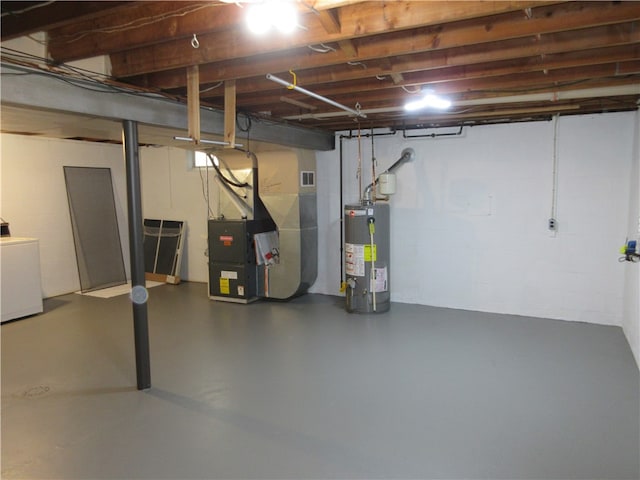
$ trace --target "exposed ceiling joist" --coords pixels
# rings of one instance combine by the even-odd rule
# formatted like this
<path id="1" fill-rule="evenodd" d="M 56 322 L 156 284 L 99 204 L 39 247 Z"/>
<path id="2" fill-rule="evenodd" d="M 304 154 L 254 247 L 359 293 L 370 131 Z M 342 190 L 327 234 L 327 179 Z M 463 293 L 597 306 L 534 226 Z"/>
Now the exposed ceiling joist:
<path id="1" fill-rule="evenodd" d="M 36 1 L 1 1 L 0 6 L 2 13 L 1 37 L 3 41 L 44 30 L 63 27 L 68 24 L 98 18 L 106 13 L 117 12 L 129 7 L 131 2 L 123 1 L 95 2 L 72 1 L 64 2 Z"/>
<path id="2" fill-rule="evenodd" d="M 214 31 L 199 37 L 201 48 L 192 50 L 184 39 L 165 42 L 141 48 L 145 51 L 135 48 L 111 54 L 113 74 L 118 77 L 126 77 L 159 70 L 158 58 L 162 59 L 162 69 L 177 68 L 196 63 L 208 63 L 226 59 L 227 57 L 240 58 L 322 43 L 333 42 L 395 31 L 399 31 L 461 19 L 465 20 L 483 16 L 489 13 L 519 11 L 523 8 L 531 6 L 534 2 L 505 2 L 487 2 L 470 2 L 430 2 L 430 9 L 419 8 L 420 2 L 368 2 L 367 8 L 362 8 L 358 5 L 343 7 L 341 18 L 341 31 L 336 34 L 328 34 L 314 13 L 306 14 L 303 22 L 305 29 L 297 32 L 291 37 L 274 36 L 256 41 L 246 37 L 243 42 L 239 40 L 237 31 L 231 30 Z M 62 51 L 61 56 L 54 58 L 66 61 Z"/>
<path id="3" fill-rule="evenodd" d="M 640 42 L 640 21 L 626 21 L 614 25 L 596 26 L 585 24 L 584 28 L 570 33 L 558 31 L 556 24 L 546 28 L 539 24 L 538 29 L 514 30 L 519 33 L 514 37 L 513 31 L 504 36 L 494 34 L 488 39 L 486 35 L 475 36 L 468 30 L 475 29 L 467 25 L 459 26 L 437 35 L 437 43 L 447 48 L 436 48 L 430 47 L 436 37 L 425 31 L 380 36 L 358 45 L 358 60 L 366 65 L 374 59 L 394 57 L 399 72 L 438 66 L 461 65 L 526 57 L 538 54 L 545 54 Z M 297 71 L 344 65 L 353 60 L 342 51 L 329 51 L 323 54 L 316 54 L 307 48 L 295 49 L 293 56 L 269 55 L 253 57 L 249 60 L 230 60 L 208 64 L 201 68 L 202 83 L 212 83 L 220 81 L 226 77 L 243 78 L 260 75 L 262 71 L 286 71 L 292 67 Z M 169 69 L 163 72 L 147 74 L 143 81 L 166 88 L 175 88 L 181 85 L 177 71 Z M 636 15 L 640 16 L 640 2 L 638 2 Z M 417 44 L 416 38 L 421 38 L 421 46 Z M 463 44 L 462 38 L 468 39 Z"/>
<path id="4" fill-rule="evenodd" d="M 47 53 L 54 61 L 39 61 L 40 65 L 60 72 L 68 70 L 61 62 L 108 54 L 114 81 L 173 96 L 186 104 L 196 87 L 188 95 L 185 69 L 197 66 L 199 74 L 198 90 L 202 106 L 223 110 L 230 85 L 235 84 L 236 110 L 255 119 L 254 124 L 282 119 L 329 131 L 352 128 L 355 119 L 327 104 L 267 81 L 266 73 L 289 79 L 289 70 L 296 73 L 298 86 L 353 109 L 358 104 L 367 114 L 367 127 L 417 123 L 493 122 L 507 119 L 547 119 L 553 112 L 565 114 L 637 109 L 639 96 L 617 90 L 640 83 L 640 1 L 497 1 L 418 1 L 296 0 L 299 27 L 290 37 L 275 33 L 256 38 L 245 30 L 244 16 L 252 2 L 245 0 L 235 3 L 212 0 L 174 2 L 112 2 L 99 13 L 68 8 L 96 2 L 41 2 L 18 23 L 13 16 L 3 16 L 2 30 L 28 33 L 36 26 L 46 32 Z M 450 95 L 454 105 L 449 113 L 426 111 L 415 115 L 404 112 L 402 106 L 425 86 Z M 551 104 L 545 99 L 503 104 L 502 100 L 522 95 L 546 94 L 553 97 L 565 92 L 592 92 L 593 96 L 580 96 Z M 34 59 L 3 48 L 3 62 L 39 63 Z M 470 101 L 484 102 L 463 113 L 457 108 Z M 13 6 L 15 11 L 19 2 L 2 2 Z M 49 23 L 41 13 L 49 11 Z"/>

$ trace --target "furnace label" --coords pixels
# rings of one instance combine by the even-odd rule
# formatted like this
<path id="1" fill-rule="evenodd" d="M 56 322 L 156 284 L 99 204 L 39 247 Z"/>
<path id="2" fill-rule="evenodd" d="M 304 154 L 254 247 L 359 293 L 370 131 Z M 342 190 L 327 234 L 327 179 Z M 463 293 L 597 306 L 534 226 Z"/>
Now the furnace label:
<path id="1" fill-rule="evenodd" d="M 220 278 L 219 281 L 220 293 L 222 294 L 226 294 L 226 295 L 230 294 L 230 286 L 229 279 L 227 278 Z"/>

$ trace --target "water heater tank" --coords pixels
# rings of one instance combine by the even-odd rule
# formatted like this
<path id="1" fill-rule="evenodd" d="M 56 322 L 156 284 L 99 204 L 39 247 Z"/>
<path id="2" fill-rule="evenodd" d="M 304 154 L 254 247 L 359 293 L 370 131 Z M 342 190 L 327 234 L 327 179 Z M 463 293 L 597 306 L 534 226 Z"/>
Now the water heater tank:
<path id="1" fill-rule="evenodd" d="M 345 235 L 346 311 L 360 313 L 381 313 L 389 310 L 390 306 L 390 212 L 388 204 L 379 203 L 370 205 L 346 205 L 344 211 Z"/>

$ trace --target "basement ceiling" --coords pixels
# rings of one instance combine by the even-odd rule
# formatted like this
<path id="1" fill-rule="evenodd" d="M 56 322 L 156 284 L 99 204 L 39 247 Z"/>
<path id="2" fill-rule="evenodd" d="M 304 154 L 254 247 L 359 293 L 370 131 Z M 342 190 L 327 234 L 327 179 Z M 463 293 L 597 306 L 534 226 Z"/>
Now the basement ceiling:
<path id="1" fill-rule="evenodd" d="M 187 102 L 187 72 L 196 66 L 200 105 L 224 110 L 226 88 L 235 84 L 235 104 L 244 121 L 268 119 L 329 131 L 378 128 L 407 129 L 549 119 L 552 115 L 637 110 L 640 97 L 640 2 L 389 1 L 297 0 L 298 26 L 289 36 L 272 31 L 259 37 L 246 30 L 245 15 L 255 1 L 188 1 L 30 2 L 2 1 L 2 41 L 44 31 L 49 60 L 43 63 L 3 48 L 1 60 L 60 71 L 61 64 L 102 55 L 110 57 L 111 75 L 100 82 L 135 87 Z M 454 105 L 444 113 L 429 109 L 408 113 L 403 107 L 407 101 L 418 99 L 425 87 L 450 98 Z M 267 79 L 269 74 L 350 109 L 350 113 L 313 96 Z"/>

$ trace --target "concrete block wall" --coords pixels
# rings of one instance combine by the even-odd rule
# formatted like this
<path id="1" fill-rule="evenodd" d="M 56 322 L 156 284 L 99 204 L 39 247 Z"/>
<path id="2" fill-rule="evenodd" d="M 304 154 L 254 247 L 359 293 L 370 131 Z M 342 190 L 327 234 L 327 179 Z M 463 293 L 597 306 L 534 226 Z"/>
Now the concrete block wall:
<path id="1" fill-rule="evenodd" d="M 373 145 L 379 173 L 399 157 L 403 148 L 414 147 L 418 159 L 397 171 L 398 192 L 391 200 L 391 268 L 393 301 L 616 325 L 621 325 L 623 316 L 624 268 L 618 261 L 618 249 L 626 237 L 630 191 L 629 178 L 633 159 L 634 112 L 559 118 L 557 133 L 557 232 L 546 229 L 551 214 L 553 190 L 554 122 L 537 122 L 465 128 L 460 136 L 414 139 L 404 139 L 401 134 L 377 137 Z M 327 256 L 320 264 L 318 280 L 312 291 L 338 295 L 340 262 L 339 219 L 339 151 L 318 153 L 320 249 Z M 345 202 L 359 201 L 357 172 L 358 140 L 343 140 L 343 170 Z M 371 139 L 361 139 L 363 186 L 370 182 Z"/>
<path id="2" fill-rule="evenodd" d="M 142 204 L 144 218 L 186 221 L 186 226 L 180 275 L 185 280 L 208 282 L 207 233 L 207 183 L 209 186 L 209 204 L 212 211 L 217 213 L 220 194 L 215 184 L 213 169 L 209 169 L 208 176 L 206 169 L 193 168 L 186 150 L 175 148 L 142 147 L 140 152 Z"/>
<path id="3" fill-rule="evenodd" d="M 79 290 L 80 286 L 64 176 L 63 166 L 105 167 L 111 169 L 118 226 L 126 271 L 129 276 L 129 254 L 125 167 L 121 145 L 82 142 L 16 135 L 3 134 L 1 138 L 0 170 L 1 174 L 1 216 L 9 222 L 12 236 L 25 237 L 34 237 L 39 239 L 43 297 L 47 298 Z"/>
<path id="4" fill-rule="evenodd" d="M 553 121 L 465 128 L 461 136 L 404 140 L 401 135 L 375 138 L 374 146 L 378 173 L 390 166 L 407 146 L 415 149 L 417 159 L 398 170 L 398 193 L 391 199 L 392 245 L 392 301 L 536 316 L 623 326 L 637 356 L 638 349 L 638 266 L 618 263 L 618 249 L 630 233 L 638 216 L 639 115 L 634 112 L 560 118 L 558 125 L 557 215 L 558 231 L 554 234 L 547 229 L 553 189 Z M 2 216 L 10 222 L 14 235 L 40 237 L 44 296 L 50 297 L 79 289 L 62 165 L 108 166 L 112 170 L 125 262 L 128 270 L 125 173 L 121 146 L 2 134 Z M 207 282 L 205 174 L 189 167 L 185 150 L 145 147 L 140 150 L 144 217 L 151 218 L 183 219 L 188 226 L 181 276 L 187 280 Z M 317 152 L 319 276 L 311 291 L 339 296 L 341 261 L 340 151 Z M 344 203 L 359 201 L 357 170 L 358 141 L 343 140 Z M 362 140 L 362 185 L 370 182 L 371 141 Z M 211 210 L 217 209 L 218 193 L 209 174 Z"/>
<path id="5" fill-rule="evenodd" d="M 625 279 L 624 292 L 623 320 L 622 325 L 638 365 L 640 366 L 640 263 L 633 264 L 626 262 L 624 266 Z M 640 112 L 636 112 L 633 124 L 634 128 L 632 167 L 629 177 L 630 189 L 630 196 L 627 232 L 629 239 L 635 238 L 640 242 Z"/>

